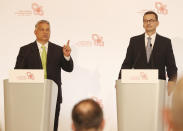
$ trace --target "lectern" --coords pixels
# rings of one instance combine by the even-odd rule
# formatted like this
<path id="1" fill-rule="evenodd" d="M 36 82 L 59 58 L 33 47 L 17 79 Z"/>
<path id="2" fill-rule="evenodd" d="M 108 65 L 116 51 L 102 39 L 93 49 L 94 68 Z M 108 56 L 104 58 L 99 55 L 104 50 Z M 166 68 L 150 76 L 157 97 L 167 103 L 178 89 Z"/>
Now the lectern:
<path id="1" fill-rule="evenodd" d="M 163 121 L 162 116 L 162 112 L 165 102 L 165 81 L 163 80 L 156 80 L 158 81 L 154 83 L 148 82 L 136 82 L 139 81 L 145 81 L 150 79 L 151 75 L 149 73 L 145 74 L 147 70 L 140 70 L 136 72 L 136 70 L 131 70 L 130 73 L 123 73 L 129 75 L 127 76 L 121 76 L 126 78 L 125 79 L 129 77 L 128 82 L 124 82 L 120 80 L 116 80 L 116 86 L 117 108 L 118 130 L 119 131 L 164 131 Z M 130 77 L 132 79 L 129 81 Z M 137 73 L 133 73 L 133 71 L 135 72 Z"/>
<path id="2" fill-rule="evenodd" d="M 5 131 L 52 131 L 54 126 L 55 109 L 56 105 L 57 95 L 58 89 L 56 83 L 51 80 L 49 80 L 45 79 L 43 83 L 10 83 L 7 78 L 5 81 L 4 79 L 4 95 L 5 127 Z"/>

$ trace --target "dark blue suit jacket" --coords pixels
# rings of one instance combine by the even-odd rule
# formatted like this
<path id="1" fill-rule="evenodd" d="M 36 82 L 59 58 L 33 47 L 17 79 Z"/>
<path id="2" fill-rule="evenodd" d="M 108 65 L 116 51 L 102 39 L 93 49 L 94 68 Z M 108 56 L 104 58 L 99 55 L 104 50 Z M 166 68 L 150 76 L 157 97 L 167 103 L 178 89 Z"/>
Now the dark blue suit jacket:
<path id="1" fill-rule="evenodd" d="M 172 80 L 176 78 L 177 76 L 177 69 L 174 56 L 172 47 L 171 42 L 171 40 L 158 34 L 156 36 L 155 41 L 152 52 L 150 58 L 149 62 L 147 62 L 146 50 L 145 43 L 145 34 L 141 34 L 143 35 L 136 36 L 131 38 L 130 41 L 129 45 L 127 50 L 126 57 L 121 67 L 121 69 L 129 69 L 133 68 L 138 69 L 158 69 L 159 73 L 159 79 L 161 79 L 165 80 L 166 78 L 166 71 L 169 79 L 170 80 Z M 120 80 L 121 76 L 121 70 L 118 77 Z"/>
<path id="2" fill-rule="evenodd" d="M 54 81 L 58 86 L 58 96 L 57 101 L 61 103 L 62 102 L 62 98 L 61 81 L 61 68 L 66 71 L 70 73 L 73 69 L 73 62 L 72 57 L 69 61 L 65 60 L 62 49 L 63 48 L 53 43 L 49 42 L 48 44 L 47 61 L 47 79 L 50 79 Z M 42 69 L 41 57 L 40 56 L 39 49 L 38 49 L 36 41 L 32 43 L 31 43 L 20 48 L 19 54 L 18 54 L 16 63 L 15 68 L 16 69 Z"/>

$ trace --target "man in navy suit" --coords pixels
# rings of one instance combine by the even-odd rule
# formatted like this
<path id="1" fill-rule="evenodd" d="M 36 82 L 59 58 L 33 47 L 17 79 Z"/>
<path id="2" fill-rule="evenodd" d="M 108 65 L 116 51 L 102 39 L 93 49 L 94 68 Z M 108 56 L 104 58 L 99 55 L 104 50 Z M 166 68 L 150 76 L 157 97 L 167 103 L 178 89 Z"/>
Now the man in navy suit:
<path id="1" fill-rule="evenodd" d="M 135 36 L 130 39 L 130 42 L 127 50 L 126 57 L 121 67 L 121 69 L 129 69 L 133 68 L 138 69 L 158 69 L 159 73 L 159 79 L 167 80 L 166 79 L 166 73 L 167 71 L 168 79 L 168 95 L 172 91 L 175 84 L 175 82 L 177 78 L 177 69 L 170 39 L 162 36 L 157 33 L 156 34 L 156 29 L 159 25 L 158 16 L 155 12 L 151 11 L 149 11 L 144 14 L 143 19 L 143 26 L 145 30 L 145 33 L 141 34 L 142 35 Z M 119 80 L 121 77 L 121 70 L 119 74 Z M 150 54 L 146 51 L 150 49 L 151 53 Z"/>
<path id="2" fill-rule="evenodd" d="M 36 36 L 36 41 L 33 42 L 20 48 L 19 54 L 18 54 L 16 63 L 15 68 L 16 69 L 44 69 L 45 74 L 44 74 L 46 79 L 50 79 L 54 81 L 58 86 L 58 92 L 56 108 L 55 114 L 54 131 L 57 131 L 58 125 L 59 115 L 60 109 L 60 105 L 62 102 L 61 78 L 61 68 L 67 72 L 71 72 L 73 69 L 73 61 L 70 55 L 71 51 L 71 49 L 69 45 L 69 41 L 66 43 L 68 44 L 63 46 L 65 47 L 62 47 L 53 43 L 52 44 L 49 40 L 50 36 L 50 25 L 48 21 L 44 20 L 39 20 L 35 26 L 35 30 L 34 32 Z M 43 52 L 45 52 L 44 59 L 45 57 L 46 61 L 43 65 L 42 56 Z"/>

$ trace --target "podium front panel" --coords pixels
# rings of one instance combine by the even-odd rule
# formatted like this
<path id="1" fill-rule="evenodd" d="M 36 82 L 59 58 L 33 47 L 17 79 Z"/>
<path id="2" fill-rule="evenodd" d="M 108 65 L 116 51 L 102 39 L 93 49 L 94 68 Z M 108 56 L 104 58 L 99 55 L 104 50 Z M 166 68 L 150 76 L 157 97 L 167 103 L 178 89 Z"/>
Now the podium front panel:
<path id="1" fill-rule="evenodd" d="M 43 104 L 42 106 L 43 100 L 43 90 L 44 85 L 42 84 L 24 84 L 12 83 L 8 83 L 8 80 L 6 80 L 4 84 L 5 88 L 4 87 L 5 113 L 5 127 L 6 131 L 40 131 L 41 126 L 41 120 L 42 110 Z M 25 119 L 25 115 L 26 117 L 26 122 Z M 29 129 L 27 128 L 28 126 L 29 128 Z"/>
<path id="2" fill-rule="evenodd" d="M 8 80 L 4 80 L 4 96 L 5 126 L 5 130 L 8 131 L 52 131 L 54 126 L 55 109 L 56 105 L 58 89 L 57 85 L 51 80 L 47 80 L 46 79 L 44 83 L 9 83 Z"/>
<path id="3" fill-rule="evenodd" d="M 117 84 L 116 94 L 117 96 L 117 104 L 118 124 L 118 131 L 135 131 L 133 130 L 142 131 L 163 131 L 164 129 L 162 118 L 162 110 L 164 106 L 165 81 L 161 81 L 157 84 L 134 84 L 136 83 L 130 84 L 122 83 L 119 79 L 116 84 Z"/>

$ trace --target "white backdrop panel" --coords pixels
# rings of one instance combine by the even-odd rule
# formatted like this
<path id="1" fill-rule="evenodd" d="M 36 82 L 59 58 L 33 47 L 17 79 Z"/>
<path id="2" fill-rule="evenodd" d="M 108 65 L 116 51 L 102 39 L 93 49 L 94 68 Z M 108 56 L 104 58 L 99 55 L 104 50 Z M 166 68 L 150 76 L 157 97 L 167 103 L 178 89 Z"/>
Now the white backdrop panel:
<path id="1" fill-rule="evenodd" d="M 70 74 L 63 72 L 62 77 L 63 102 L 61 106 L 60 124 L 59 129 L 63 131 L 71 131 L 71 111 L 74 104 L 81 99 L 88 97 L 92 97 L 100 102 L 103 106 L 106 122 L 105 131 L 117 131 L 116 106 L 116 100 L 114 84 L 118 76 L 119 70 L 124 59 L 129 41 L 130 37 L 144 32 L 142 25 L 142 17 L 145 10 L 153 10 L 157 12 L 159 16 L 160 24 L 157 31 L 162 35 L 166 36 L 172 39 L 173 46 L 176 60 L 179 71 L 179 77 L 183 70 L 181 58 L 183 46 L 182 44 L 183 38 L 183 25 L 182 10 L 183 1 L 179 0 L 161 0 L 157 1 L 153 0 L 140 0 L 136 1 L 132 0 L 34 0 L 0 0 L 0 14 L 1 18 L 0 25 L 1 46 L 0 51 L 0 62 L 1 60 L 0 76 L 0 130 L 4 130 L 3 103 L 3 79 L 8 78 L 8 71 L 14 67 L 17 55 L 20 47 L 35 40 L 34 32 L 34 26 L 37 21 L 41 19 L 47 19 L 51 24 L 51 36 L 50 41 L 54 42 L 62 46 L 69 38 L 71 41 L 72 55 L 74 62 L 74 71 Z M 97 39 L 98 37 L 98 43 L 95 43 Z"/>

